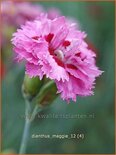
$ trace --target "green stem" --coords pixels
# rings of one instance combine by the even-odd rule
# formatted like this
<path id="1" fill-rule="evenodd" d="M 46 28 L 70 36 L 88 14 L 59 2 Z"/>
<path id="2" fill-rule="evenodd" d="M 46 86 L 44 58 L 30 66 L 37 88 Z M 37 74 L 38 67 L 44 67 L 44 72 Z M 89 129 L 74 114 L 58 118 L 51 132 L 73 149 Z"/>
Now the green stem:
<path id="1" fill-rule="evenodd" d="M 31 125 L 31 121 L 30 120 L 26 120 L 25 123 L 25 125 L 23 135 L 20 149 L 19 154 L 25 154 L 28 140 L 30 127 Z"/>
<path id="2" fill-rule="evenodd" d="M 25 123 L 24 130 L 23 134 L 20 148 L 19 153 L 20 154 L 25 154 L 27 146 L 28 140 L 30 129 L 31 123 L 34 119 L 36 115 L 39 111 L 39 107 L 40 109 L 39 105 L 36 104 L 31 114 L 31 108 L 30 104 L 26 99 L 25 106 L 25 116 L 26 114 Z M 42 110 L 41 108 L 40 110 Z"/>
<path id="3" fill-rule="evenodd" d="M 33 121 L 34 120 L 37 113 L 42 111 L 42 107 L 39 106 L 39 104 L 36 104 L 33 111 L 31 115 L 31 121 Z"/>
<path id="4" fill-rule="evenodd" d="M 26 99 L 25 101 L 25 123 L 24 130 L 21 143 L 20 150 L 19 149 L 19 154 L 24 154 L 26 151 L 27 144 L 28 140 L 29 132 L 31 124 L 30 118 L 30 114 L 31 110 L 30 104 Z"/>

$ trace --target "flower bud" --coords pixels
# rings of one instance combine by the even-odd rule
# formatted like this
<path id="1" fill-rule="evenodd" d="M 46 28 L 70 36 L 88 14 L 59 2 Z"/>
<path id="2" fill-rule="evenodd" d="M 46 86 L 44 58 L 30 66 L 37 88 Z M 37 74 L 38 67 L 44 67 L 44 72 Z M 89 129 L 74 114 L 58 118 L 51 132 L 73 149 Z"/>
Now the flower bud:
<path id="1" fill-rule="evenodd" d="M 53 102 L 58 96 L 58 94 L 56 94 L 57 90 L 56 84 L 52 81 L 47 82 L 45 85 L 42 86 L 40 91 L 38 95 L 35 97 L 33 101 L 37 104 L 39 104 L 43 106 L 46 106 L 52 103 L 53 103 Z"/>
<path id="2" fill-rule="evenodd" d="M 30 100 L 37 95 L 41 88 L 43 84 L 44 80 L 40 80 L 39 77 L 35 77 L 31 78 L 27 75 L 25 75 L 23 84 L 22 88 L 23 94 L 26 99 Z"/>

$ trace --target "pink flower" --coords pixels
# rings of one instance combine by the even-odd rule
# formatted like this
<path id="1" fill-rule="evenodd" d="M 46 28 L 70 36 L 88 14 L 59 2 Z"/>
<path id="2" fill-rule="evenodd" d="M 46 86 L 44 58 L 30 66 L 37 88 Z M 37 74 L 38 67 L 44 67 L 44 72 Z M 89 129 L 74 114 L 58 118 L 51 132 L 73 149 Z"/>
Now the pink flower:
<path id="1" fill-rule="evenodd" d="M 32 22 L 28 22 L 23 26 L 14 33 L 13 36 L 12 42 L 14 46 L 14 50 L 17 54 L 17 60 L 19 61 L 23 59 L 26 60 L 26 72 L 30 77 L 39 76 L 41 80 L 44 75 L 48 78 L 55 81 L 58 89 L 58 93 L 62 93 L 61 94 L 62 99 L 69 101 L 71 99 L 76 102 L 76 96 L 85 96 L 92 95 L 96 77 L 97 77 L 103 73 L 99 70 L 95 63 L 95 58 L 96 56 L 94 52 L 89 49 L 87 44 L 84 40 L 86 34 L 78 30 L 77 29 L 74 23 L 69 23 L 65 17 L 59 17 L 52 20 L 48 19 L 46 15 L 41 15 L 38 19 Z"/>
<path id="2" fill-rule="evenodd" d="M 14 26 L 19 26 L 21 24 L 25 24 L 26 20 L 32 21 L 33 20 L 40 15 L 40 14 L 43 10 L 43 8 L 39 5 L 33 5 L 32 3 L 26 2 L 19 2 L 13 1 L 15 2 L 11 1 L 4 1 L 3 3 L 2 1 L 1 9 L 2 15 L 2 19 L 5 25 L 5 23 L 6 23 L 12 26 L 14 23 Z"/>

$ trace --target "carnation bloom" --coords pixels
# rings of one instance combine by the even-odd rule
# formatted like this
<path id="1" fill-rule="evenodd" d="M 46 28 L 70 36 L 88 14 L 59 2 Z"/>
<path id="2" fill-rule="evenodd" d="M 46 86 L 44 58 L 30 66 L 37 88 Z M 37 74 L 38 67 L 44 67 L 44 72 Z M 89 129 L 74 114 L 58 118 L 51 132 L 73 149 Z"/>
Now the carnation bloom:
<path id="1" fill-rule="evenodd" d="M 12 26 L 13 25 L 18 26 L 22 24 L 25 24 L 26 20 L 31 21 L 37 18 L 41 13 L 42 12 L 46 12 L 44 8 L 40 5 L 35 5 L 29 2 L 25 2 L 21 1 L 17 2 L 18 1 L 11 2 L 13 1 L 4 1 L 6 2 L 2 2 L 1 6 L 2 18 L 3 22 L 8 24 Z M 51 8 L 47 11 L 48 13 L 48 18 L 53 19 L 60 16 L 61 14 L 60 10 L 59 10 L 55 8 Z"/>
<path id="2" fill-rule="evenodd" d="M 8 47 L 9 43 L 9 38 L 11 38 L 11 34 L 14 32 L 14 28 L 15 29 L 21 25 L 21 24 L 25 24 L 26 20 L 31 21 L 37 18 L 43 10 L 42 6 L 38 5 L 35 5 L 29 2 L 24 2 L 20 0 L 20 2 L 14 1 L 2 1 L 1 6 L 2 23 L 3 30 L 2 31 L 2 45 L 5 49 L 7 44 Z"/>
<path id="3" fill-rule="evenodd" d="M 3 23 L 8 23 L 6 24 L 13 26 L 11 25 L 20 26 L 18 25 L 23 24 L 27 21 L 25 20 L 34 20 L 43 10 L 43 8 L 39 5 L 33 5 L 32 3 L 26 2 L 19 2 L 13 1 L 15 2 L 9 1 L 4 1 L 3 3 L 2 1 L 1 7 L 2 17 Z"/>
<path id="4" fill-rule="evenodd" d="M 55 81 L 58 91 L 57 93 L 61 93 L 61 98 L 68 101 L 71 99 L 76 102 L 76 96 L 88 96 L 93 94 L 92 88 L 94 88 L 95 78 L 101 75 L 102 71 L 99 70 L 95 63 L 96 54 L 88 48 L 88 46 L 84 39 L 87 35 L 85 33 L 78 30 L 74 23 L 67 22 L 67 18 L 66 20 L 65 17 L 59 17 L 52 20 L 47 18 L 47 15 L 41 15 L 38 19 L 32 22 L 27 22 L 26 25 L 21 26 L 21 29 L 18 29 L 17 32 L 13 34 L 12 42 L 14 46 L 14 50 L 17 54 L 17 59 L 18 61 L 22 60 L 26 60 L 26 72 L 30 77 L 34 77 L 39 76 L 40 80 L 45 76 L 50 79 Z"/>

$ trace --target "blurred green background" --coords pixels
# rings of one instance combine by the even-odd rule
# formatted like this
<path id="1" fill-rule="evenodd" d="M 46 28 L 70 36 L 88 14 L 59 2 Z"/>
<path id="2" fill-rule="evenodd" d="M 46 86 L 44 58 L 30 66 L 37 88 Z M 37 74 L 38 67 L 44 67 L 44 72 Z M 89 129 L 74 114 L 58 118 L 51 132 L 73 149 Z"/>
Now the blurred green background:
<path id="1" fill-rule="evenodd" d="M 82 154 L 87 153 L 87 154 L 102 153 L 100 154 L 114 153 L 114 2 L 39 2 L 41 3 L 36 2 L 36 5 L 40 4 L 46 8 L 55 7 L 61 11 L 63 15 L 77 19 L 79 22 L 82 30 L 88 34 L 87 39 L 92 47 L 96 48 L 97 58 L 97 65 L 104 71 L 103 75 L 96 80 L 95 96 L 80 98 L 82 97 L 77 97 L 77 102 L 68 104 L 60 99 L 60 97 L 48 108 L 43 111 L 42 114 L 75 114 L 86 115 L 93 114 L 95 118 L 79 118 L 75 119 L 57 118 L 36 118 L 31 127 L 31 131 L 28 143 L 27 153 L 32 154 L 46 154 L 51 153 L 62 154 L 69 153 L 74 154 L 78 153 Z M 25 105 L 24 100 L 21 93 L 21 86 L 23 81 L 24 73 L 24 64 L 16 65 L 12 65 L 2 81 L 2 149 L 12 149 L 18 152 L 22 135 L 24 124 L 24 117 L 23 119 Z M 76 134 L 79 133 L 83 133 L 86 137 L 83 139 L 32 139 L 31 136 L 33 134 L 72 134 L 72 133 Z M 9 60 L 6 65 L 13 63 Z"/>

